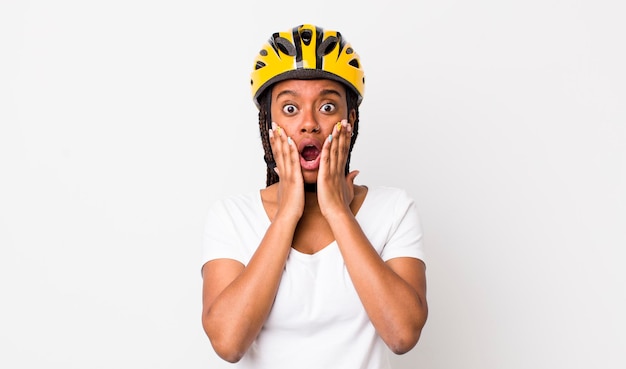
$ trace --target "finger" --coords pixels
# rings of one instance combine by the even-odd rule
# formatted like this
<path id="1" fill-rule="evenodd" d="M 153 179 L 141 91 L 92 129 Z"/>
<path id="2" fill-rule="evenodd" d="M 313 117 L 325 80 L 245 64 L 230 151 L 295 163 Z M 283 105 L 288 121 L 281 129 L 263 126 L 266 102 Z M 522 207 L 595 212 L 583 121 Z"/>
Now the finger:
<path id="1" fill-rule="evenodd" d="M 348 204 L 351 203 L 354 198 L 354 181 L 356 177 L 360 172 L 358 170 L 354 170 L 349 173 L 346 177 L 346 181 L 348 189 L 348 198 L 346 199 Z"/>
<path id="2" fill-rule="evenodd" d="M 351 185 L 353 185 L 355 179 L 360 172 L 361 171 L 356 170 L 352 170 L 346 177 L 346 181 Z"/>
<path id="3" fill-rule="evenodd" d="M 290 178 L 297 182 L 300 176 L 301 178 L 300 158 L 299 153 L 295 144 L 293 141 L 279 125 L 274 122 L 272 124 L 272 148 L 278 170 L 277 172 L 281 178 Z"/>
<path id="4" fill-rule="evenodd" d="M 352 128 L 351 124 L 345 119 L 341 122 L 343 126 L 340 145 L 339 164 L 339 168 L 343 173 L 347 159 L 350 147 L 351 140 Z"/>
<path id="5" fill-rule="evenodd" d="M 280 140 L 277 132 L 276 131 L 277 126 L 276 123 L 272 122 L 272 128 L 269 129 L 268 132 L 270 144 L 276 166 L 276 171 L 278 174 L 280 170 L 279 167 L 282 166 L 282 158 Z"/>
<path id="6" fill-rule="evenodd" d="M 290 168 L 294 170 L 299 170 L 300 168 L 300 156 L 295 144 L 291 138 L 292 137 L 287 137 L 287 145 L 288 159 L 290 164 Z"/>
<path id="7" fill-rule="evenodd" d="M 349 148 L 349 137 L 351 129 L 346 119 L 344 119 L 337 123 L 335 128 L 337 132 L 336 143 L 334 150 L 331 149 L 333 154 L 331 157 L 333 158 L 332 163 L 332 171 L 343 174 Z"/>
<path id="8" fill-rule="evenodd" d="M 284 130 L 274 122 L 272 122 L 271 137 L 270 141 L 276 164 L 279 169 L 279 171 L 285 174 L 291 165 L 289 157 L 289 149 L 287 145 L 286 135 L 284 134 Z"/>
<path id="9" fill-rule="evenodd" d="M 341 139 L 341 135 L 342 125 L 340 120 L 333 127 L 331 134 L 328 139 L 327 154 L 325 158 L 323 157 L 324 160 L 327 164 L 327 169 L 326 174 L 336 173 L 337 162 L 338 148 L 338 143 Z"/>
<path id="10" fill-rule="evenodd" d="M 322 146 L 320 157 L 320 165 L 318 175 L 318 182 L 322 178 L 328 173 L 330 161 L 330 148 L 332 144 L 333 138 L 333 132 L 327 137 Z"/>

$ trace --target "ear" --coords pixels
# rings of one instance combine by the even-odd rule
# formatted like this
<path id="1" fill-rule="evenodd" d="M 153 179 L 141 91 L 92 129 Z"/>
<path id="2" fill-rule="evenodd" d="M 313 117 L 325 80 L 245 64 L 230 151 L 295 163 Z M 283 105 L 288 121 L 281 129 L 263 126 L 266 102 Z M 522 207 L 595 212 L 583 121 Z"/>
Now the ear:
<path id="1" fill-rule="evenodd" d="M 352 126 L 356 120 L 356 110 L 352 108 L 348 116 L 348 121 Z"/>

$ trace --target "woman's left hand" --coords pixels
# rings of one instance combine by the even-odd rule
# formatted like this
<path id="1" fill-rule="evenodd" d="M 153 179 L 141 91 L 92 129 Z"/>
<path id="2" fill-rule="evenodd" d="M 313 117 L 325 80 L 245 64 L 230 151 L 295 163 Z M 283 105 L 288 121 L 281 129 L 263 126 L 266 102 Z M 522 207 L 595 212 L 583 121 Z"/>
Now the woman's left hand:
<path id="1" fill-rule="evenodd" d="M 326 217 L 339 211 L 350 211 L 350 205 L 354 197 L 354 180 L 359 172 L 355 170 L 345 175 L 345 168 L 349 152 L 350 144 L 352 136 L 352 127 L 345 119 L 334 126 L 332 133 L 326 140 L 323 145 L 317 183 L 318 202 L 323 215 Z"/>

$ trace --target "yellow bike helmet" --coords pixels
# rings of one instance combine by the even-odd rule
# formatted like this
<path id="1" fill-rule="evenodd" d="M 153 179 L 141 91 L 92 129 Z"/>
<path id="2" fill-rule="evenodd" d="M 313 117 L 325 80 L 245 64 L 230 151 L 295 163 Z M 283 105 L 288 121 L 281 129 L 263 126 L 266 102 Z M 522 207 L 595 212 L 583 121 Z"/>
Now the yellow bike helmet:
<path id="1" fill-rule="evenodd" d="M 251 74 L 251 90 L 256 107 L 260 107 L 259 97 L 266 88 L 277 82 L 289 79 L 331 79 L 343 83 L 354 91 L 358 97 L 358 105 L 362 101 L 364 90 L 364 75 L 358 55 L 338 31 L 328 30 L 309 24 L 304 24 L 295 27 L 285 32 L 274 33 L 256 56 L 253 70 Z"/>

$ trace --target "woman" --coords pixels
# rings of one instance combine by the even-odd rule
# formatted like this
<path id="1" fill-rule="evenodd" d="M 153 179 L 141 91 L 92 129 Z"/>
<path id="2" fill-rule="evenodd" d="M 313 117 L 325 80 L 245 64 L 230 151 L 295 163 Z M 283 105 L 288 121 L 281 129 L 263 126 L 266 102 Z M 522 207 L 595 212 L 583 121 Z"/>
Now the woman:
<path id="1" fill-rule="evenodd" d="M 396 354 L 406 353 L 416 345 L 427 317 L 426 286 L 420 226 L 415 204 L 404 190 L 386 187 L 369 187 L 353 184 L 358 171 L 349 171 L 350 154 L 358 132 L 359 108 L 364 90 L 364 80 L 359 57 L 340 33 L 311 25 L 300 25 L 288 31 L 273 34 L 257 56 L 251 80 L 254 101 L 259 109 L 259 124 L 268 167 L 266 188 L 243 195 L 224 198 L 212 206 L 207 219 L 203 249 L 203 326 L 216 353 L 225 360 L 247 368 L 389 368 L 386 346 Z"/>

